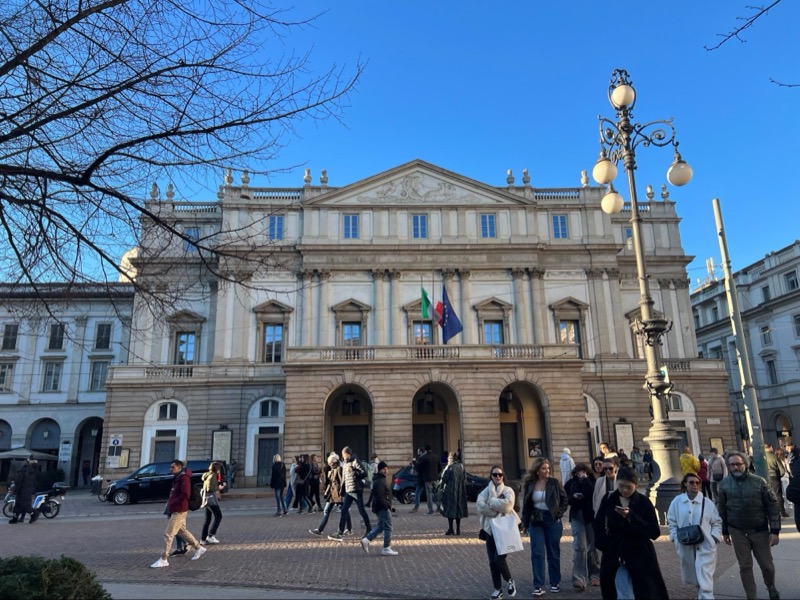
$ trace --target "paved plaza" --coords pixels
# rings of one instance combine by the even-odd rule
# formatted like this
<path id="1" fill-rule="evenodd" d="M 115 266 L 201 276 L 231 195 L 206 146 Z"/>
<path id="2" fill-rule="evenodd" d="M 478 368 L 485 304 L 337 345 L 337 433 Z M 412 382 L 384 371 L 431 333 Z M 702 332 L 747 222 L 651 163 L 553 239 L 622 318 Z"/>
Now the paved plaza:
<path id="1" fill-rule="evenodd" d="M 149 569 L 161 552 L 166 519 L 162 503 L 144 503 L 120 507 L 100 502 L 82 490 L 71 493 L 61 515 L 51 520 L 40 519 L 36 524 L 2 525 L 4 532 L 0 555 L 37 554 L 50 558 L 65 554 L 85 562 L 117 598 L 200 598 L 216 595 L 210 586 L 220 586 L 220 595 L 230 598 L 487 598 L 492 588 L 484 545 L 477 537 L 478 519 L 471 502 L 471 516 L 463 521 L 461 537 L 444 537 L 447 521 L 439 515 L 426 516 L 423 511 L 411 514 L 409 505 L 396 505 L 393 547 L 401 553 L 396 557 L 381 557 L 379 539 L 373 542 L 369 556 L 364 554 L 358 542 L 364 528 L 356 511 L 352 512 L 355 535 L 340 543 L 310 535 L 307 530 L 317 526 L 320 514 L 289 515 L 275 519 L 273 499 L 254 491 L 234 491 L 221 503 L 224 517 L 217 536 L 221 541 L 196 562 L 188 556 L 170 558 L 170 568 Z M 799 597 L 800 536 L 788 518 L 775 554 L 779 572 L 779 587 L 785 599 Z M 717 572 L 717 598 L 744 598 L 732 548 L 721 544 Z M 662 570 L 672 598 L 692 598 L 692 590 L 680 582 L 675 548 L 663 536 L 656 543 Z M 575 594 L 571 586 L 571 538 L 568 526 L 562 541 L 562 591 L 557 598 L 600 598 L 599 587 Z M 526 538 L 526 551 L 509 556 L 509 563 L 519 591 L 517 597 L 530 598 L 532 579 Z M 201 510 L 189 515 L 189 529 L 199 538 L 203 519 Z M 325 533 L 332 533 L 338 523 L 338 513 L 333 514 Z M 200 588 L 175 589 L 176 583 Z"/>

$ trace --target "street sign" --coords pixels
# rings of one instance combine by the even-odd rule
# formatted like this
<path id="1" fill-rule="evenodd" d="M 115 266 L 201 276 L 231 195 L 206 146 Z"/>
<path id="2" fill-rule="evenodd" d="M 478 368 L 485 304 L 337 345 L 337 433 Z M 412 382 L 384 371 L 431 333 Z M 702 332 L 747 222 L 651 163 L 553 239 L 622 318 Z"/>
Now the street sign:
<path id="1" fill-rule="evenodd" d="M 115 434 L 110 436 L 110 445 L 114 447 L 121 447 L 122 445 L 123 436 L 118 434 Z"/>

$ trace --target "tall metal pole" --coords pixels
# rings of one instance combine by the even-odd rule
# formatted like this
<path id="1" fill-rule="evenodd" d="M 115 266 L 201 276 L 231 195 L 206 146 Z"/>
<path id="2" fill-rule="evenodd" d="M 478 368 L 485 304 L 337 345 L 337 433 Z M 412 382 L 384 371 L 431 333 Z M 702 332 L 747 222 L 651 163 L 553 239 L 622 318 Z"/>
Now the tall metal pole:
<path id="1" fill-rule="evenodd" d="M 739 308 L 735 282 L 732 276 L 720 203 L 719 198 L 714 198 L 712 202 L 719 241 L 725 285 L 726 296 L 729 308 L 732 332 L 735 340 L 737 359 L 745 408 L 745 419 L 751 445 L 755 467 L 760 476 L 767 478 L 767 471 L 763 437 L 757 396 L 751 373 L 749 353 L 747 346 Z"/>

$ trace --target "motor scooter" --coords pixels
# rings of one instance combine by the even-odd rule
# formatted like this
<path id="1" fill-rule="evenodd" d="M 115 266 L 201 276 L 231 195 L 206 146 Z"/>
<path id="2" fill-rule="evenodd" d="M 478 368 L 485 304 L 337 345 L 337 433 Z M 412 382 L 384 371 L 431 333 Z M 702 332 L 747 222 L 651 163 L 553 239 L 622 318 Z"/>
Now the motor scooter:
<path id="1" fill-rule="evenodd" d="M 4 498 L 3 513 L 6 517 L 11 518 L 13 517 L 16 497 L 15 495 L 16 485 L 12 482 Z"/>
<path id="2" fill-rule="evenodd" d="M 65 494 L 70 488 L 64 482 L 53 483 L 52 488 L 46 492 L 41 492 L 36 495 L 33 502 L 33 510 L 48 519 L 56 517 L 59 513 L 61 505 L 65 500 Z"/>

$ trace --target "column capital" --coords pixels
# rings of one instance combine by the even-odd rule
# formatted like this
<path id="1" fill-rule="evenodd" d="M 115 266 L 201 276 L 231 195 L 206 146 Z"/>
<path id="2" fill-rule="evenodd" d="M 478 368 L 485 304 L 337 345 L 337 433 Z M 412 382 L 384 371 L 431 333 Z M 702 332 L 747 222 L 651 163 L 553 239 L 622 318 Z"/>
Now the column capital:
<path id="1" fill-rule="evenodd" d="M 538 267 L 529 267 L 527 270 L 531 278 L 541 279 L 544 277 L 546 270 L 542 268 Z"/>
<path id="2" fill-rule="evenodd" d="M 396 281 L 400 279 L 402 275 L 402 271 L 398 270 L 389 270 L 388 272 L 390 280 L 392 281 Z"/>
<path id="3" fill-rule="evenodd" d="M 453 269 L 443 269 L 442 272 L 442 276 L 444 280 L 448 281 L 452 281 L 454 278 L 456 271 Z"/>
<path id="4" fill-rule="evenodd" d="M 523 279 L 525 274 L 525 268 L 521 267 L 514 267 L 509 270 L 513 279 Z"/>
<path id="5" fill-rule="evenodd" d="M 603 274 L 603 269 L 597 268 L 584 268 L 585 273 L 588 278 L 601 278 Z"/>
<path id="6" fill-rule="evenodd" d="M 381 282 L 385 280 L 386 274 L 386 269 L 372 269 L 371 274 L 373 281 L 377 281 Z"/>

